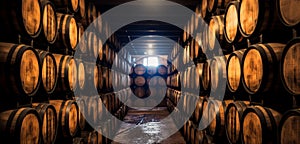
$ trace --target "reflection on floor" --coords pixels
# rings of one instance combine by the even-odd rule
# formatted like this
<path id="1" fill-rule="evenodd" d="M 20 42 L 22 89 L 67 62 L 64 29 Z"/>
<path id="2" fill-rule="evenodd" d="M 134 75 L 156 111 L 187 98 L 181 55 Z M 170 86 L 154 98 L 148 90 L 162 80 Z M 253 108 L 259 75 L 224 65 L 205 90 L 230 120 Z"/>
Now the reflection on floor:
<path id="1" fill-rule="evenodd" d="M 124 123 L 121 125 L 120 129 L 117 133 L 115 140 L 116 142 L 113 142 L 113 144 L 119 144 L 117 142 L 131 144 L 150 144 L 154 143 L 173 144 L 181 144 L 185 143 L 184 139 L 179 131 L 173 132 L 169 131 L 176 128 L 173 120 L 167 117 L 169 113 L 166 107 L 155 107 L 157 108 L 148 109 L 146 108 L 130 109 L 124 119 Z"/>

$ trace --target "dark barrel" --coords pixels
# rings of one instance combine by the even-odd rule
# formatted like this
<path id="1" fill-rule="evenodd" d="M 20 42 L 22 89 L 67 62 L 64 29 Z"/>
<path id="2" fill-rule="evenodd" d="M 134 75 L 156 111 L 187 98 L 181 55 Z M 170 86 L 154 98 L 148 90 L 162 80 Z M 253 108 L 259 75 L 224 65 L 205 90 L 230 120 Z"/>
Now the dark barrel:
<path id="1" fill-rule="evenodd" d="M 300 83 L 299 78 L 300 80 L 300 65 L 299 67 L 300 59 L 300 38 L 295 38 L 286 45 L 283 51 L 280 69 L 281 75 L 281 79 L 285 88 L 290 94 L 295 95 L 300 95 Z"/>
<path id="2" fill-rule="evenodd" d="M 216 12 L 217 9 L 221 9 L 221 10 L 226 8 L 226 7 L 231 0 L 207 0 L 208 6 L 207 5 L 208 12 L 212 13 Z"/>
<path id="3" fill-rule="evenodd" d="M 243 90 L 242 79 L 242 61 L 243 55 L 245 51 L 245 49 L 241 50 L 235 51 L 229 55 L 226 66 L 227 72 L 227 85 L 228 89 L 232 92 L 236 92 L 241 91 Z"/>
<path id="4" fill-rule="evenodd" d="M 285 25 L 291 27 L 295 27 L 299 28 L 300 18 L 300 14 L 296 12 L 295 12 L 300 4 L 300 2 L 297 0 L 277 0 L 277 3 L 278 7 L 277 7 L 281 22 Z"/>
<path id="5" fill-rule="evenodd" d="M 40 89 L 48 94 L 50 94 L 54 91 L 57 84 L 58 74 L 57 69 L 57 65 L 55 59 L 56 58 L 52 55 L 53 54 L 46 51 L 38 50 L 36 51 L 38 51 L 41 63 L 40 67 L 41 71 L 41 84 Z"/>
<path id="6" fill-rule="evenodd" d="M 40 117 L 42 124 L 42 128 L 41 126 L 42 132 L 42 139 L 44 144 L 51 144 L 55 142 L 56 138 L 57 131 L 58 125 L 57 118 L 57 114 L 55 109 L 54 106 L 51 105 L 46 103 L 33 103 L 32 105 L 37 111 Z"/>
<path id="7" fill-rule="evenodd" d="M 42 14 L 42 30 L 39 37 L 41 37 L 41 39 L 50 44 L 52 44 L 56 41 L 58 30 L 57 19 L 56 15 L 56 11 L 55 7 L 51 1 L 45 0 L 41 0 Z"/>
<path id="8" fill-rule="evenodd" d="M 57 64 L 58 76 L 58 83 L 55 91 L 58 92 L 62 92 L 62 91 L 66 92 L 70 92 L 75 91 L 75 90 L 77 86 L 77 67 L 74 58 L 70 56 L 63 55 L 57 54 L 53 54 L 55 58 Z"/>
<path id="9" fill-rule="evenodd" d="M 286 112 L 281 119 L 278 130 L 279 142 L 279 143 L 283 144 L 288 143 L 299 143 L 300 141 L 300 136 L 299 138 L 300 132 L 299 126 L 300 124 L 300 109 L 298 108 L 296 109 L 292 109 Z"/>
<path id="10" fill-rule="evenodd" d="M 64 12 L 75 13 L 79 10 L 79 0 L 51 0 L 55 5 L 58 8 L 64 10 Z"/>
<path id="11" fill-rule="evenodd" d="M 249 102 L 245 101 L 236 101 L 229 104 L 225 112 L 225 128 L 228 141 L 233 144 L 240 143 L 241 141 L 241 126 L 242 128 L 241 122 L 243 113 L 249 104 Z"/>
<path id="12" fill-rule="evenodd" d="M 42 139 L 41 135 L 42 131 L 41 124 L 41 120 L 36 110 L 32 108 L 19 108 L 21 109 L 10 110 L 1 112 L 0 115 L 0 136 L 2 141 L 13 143 L 21 143 L 25 142 L 34 144 L 40 143 Z"/>
<path id="13" fill-rule="evenodd" d="M 61 100 L 50 100 L 49 103 L 55 107 L 57 115 L 58 129 L 58 136 L 68 137 L 72 137 L 75 136 L 75 135 L 78 130 L 78 118 L 79 110 L 76 101 L 72 100 L 65 100 L 67 101 Z"/>
<path id="14" fill-rule="evenodd" d="M 284 44 L 276 43 L 269 43 L 267 44 L 258 44 L 250 46 L 244 53 L 242 66 L 242 76 L 243 76 L 242 80 L 244 88 L 249 94 L 254 94 L 268 91 L 273 90 L 272 87 L 277 86 L 279 85 L 276 71 L 278 71 L 279 63 L 283 49 L 285 45 Z"/>
<path id="15" fill-rule="evenodd" d="M 255 144 L 273 143 L 277 143 L 277 131 L 278 127 L 281 117 L 282 117 L 280 113 L 270 108 L 260 106 L 256 105 L 257 106 L 253 106 L 249 107 L 244 111 L 242 120 L 241 124 L 242 136 L 241 136 L 243 144 L 250 144 L 257 143 Z"/>
<path id="16" fill-rule="evenodd" d="M 15 0 L 13 1 L 1 1 L 0 4 L 0 17 L 2 21 L 0 29 L 1 33 L 1 39 L 6 40 L 8 40 L 9 37 L 15 39 L 12 41 L 17 42 L 18 38 L 18 34 L 19 35 L 31 38 L 35 38 L 39 36 L 41 30 L 42 22 L 42 9 L 41 2 L 38 0 L 33 0 L 19 1 Z"/>
<path id="17" fill-rule="evenodd" d="M 35 95 L 40 85 L 40 72 L 41 74 L 40 65 L 40 61 L 38 53 L 31 47 L 21 44 L 4 43 L 0 43 L 0 70 L 1 68 L 0 75 L 1 82 L 0 85 L 1 89 L 1 93 L 6 96 L 5 99 L 15 98 L 20 96 L 24 98 L 28 96 L 32 96 Z"/>

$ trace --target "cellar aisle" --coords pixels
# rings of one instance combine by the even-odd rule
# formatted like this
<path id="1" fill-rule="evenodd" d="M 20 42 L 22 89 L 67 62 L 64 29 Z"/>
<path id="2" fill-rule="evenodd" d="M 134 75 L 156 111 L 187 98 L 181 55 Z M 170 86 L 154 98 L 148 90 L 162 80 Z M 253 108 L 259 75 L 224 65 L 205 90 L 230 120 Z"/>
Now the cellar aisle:
<path id="1" fill-rule="evenodd" d="M 162 140 L 162 136 L 166 133 L 165 131 L 171 128 L 175 128 L 176 127 L 174 121 L 168 121 L 162 122 L 161 120 L 167 116 L 169 115 L 169 113 L 166 107 L 158 107 L 148 110 L 150 109 L 144 108 L 144 109 L 139 107 L 137 111 L 137 109 L 129 109 L 128 113 L 127 114 L 124 118 L 124 122 L 127 122 L 122 124 L 115 138 L 115 140 L 122 143 L 139 144 L 141 143 L 146 144 L 151 144 L 158 140 L 159 141 L 161 142 L 158 143 L 167 144 L 181 144 L 185 143 L 184 139 L 180 132 L 178 130 L 177 132 L 166 139 Z M 136 136 L 143 134 L 144 134 L 148 136 L 149 137 L 138 137 Z M 128 125 L 133 125 L 131 124 L 135 124 L 137 125 L 133 127 Z M 118 144 L 117 142 L 113 142 L 113 144 Z"/>

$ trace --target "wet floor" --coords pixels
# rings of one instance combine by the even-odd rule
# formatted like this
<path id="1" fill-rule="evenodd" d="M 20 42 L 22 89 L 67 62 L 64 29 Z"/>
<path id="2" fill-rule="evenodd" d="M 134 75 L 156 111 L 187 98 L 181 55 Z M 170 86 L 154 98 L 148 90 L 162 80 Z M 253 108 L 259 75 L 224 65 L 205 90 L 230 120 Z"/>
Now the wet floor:
<path id="1" fill-rule="evenodd" d="M 125 117 L 123 121 L 127 123 L 122 124 L 115 138 L 115 140 L 123 144 L 150 144 L 154 143 L 171 144 L 183 144 L 185 143 L 184 139 L 179 131 L 175 131 L 177 128 L 172 118 L 168 118 L 169 113 L 166 107 L 157 107 L 152 109 L 142 108 L 137 109 L 139 110 L 134 109 L 130 109 Z M 113 142 L 113 144 L 118 144 L 117 142 Z"/>

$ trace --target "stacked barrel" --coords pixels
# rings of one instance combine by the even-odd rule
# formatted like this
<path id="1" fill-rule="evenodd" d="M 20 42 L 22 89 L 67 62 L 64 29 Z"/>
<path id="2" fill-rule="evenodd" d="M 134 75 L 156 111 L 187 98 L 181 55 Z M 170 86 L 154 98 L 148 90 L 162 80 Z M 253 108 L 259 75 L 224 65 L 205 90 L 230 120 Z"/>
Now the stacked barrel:
<path id="1" fill-rule="evenodd" d="M 127 107 L 123 104 L 130 90 L 128 87 L 129 77 L 128 79 L 129 62 L 124 63 L 122 58 L 115 58 L 116 53 L 120 48 L 120 44 L 115 35 L 109 36 L 107 41 L 101 40 L 99 33 L 108 33 L 109 29 L 109 24 L 104 29 L 101 22 L 95 20 L 101 17 L 100 11 L 96 9 L 94 3 L 83 0 L 34 0 L 18 1 L 14 0 L 12 1 L 1 1 L 0 18 L 4 20 L 1 29 L 0 39 L 1 63 L 1 70 L 0 74 L 1 78 L 0 86 L 3 96 L 1 100 L 0 117 L 2 121 L 3 127 L 0 131 L 2 140 L 17 143 L 60 143 L 78 141 L 82 140 L 85 142 L 95 140 L 99 142 L 109 142 L 109 139 L 105 138 L 91 127 L 91 123 L 95 122 L 112 121 L 103 119 L 106 111 L 111 113 L 120 120 L 125 116 Z M 113 93 L 113 76 L 115 82 L 118 82 L 118 89 Z M 116 70 L 112 70 L 112 66 L 114 62 L 119 63 Z M 95 118 L 94 121 L 86 121 L 84 117 Z M 110 125 L 116 130 L 118 126 L 114 123 Z M 93 27 L 93 31 L 87 31 L 88 27 Z M 103 130 L 103 127 L 97 127 L 97 130 Z M 127 83 L 123 83 L 126 79 Z"/>
<path id="2" fill-rule="evenodd" d="M 179 103 L 180 98 L 184 98 L 183 103 L 183 113 L 191 113 L 189 105 L 194 104 L 193 97 L 199 97 L 192 115 L 182 128 L 182 132 L 187 142 L 194 143 L 291 143 L 300 143 L 299 138 L 295 135 L 299 135 L 299 96 L 298 87 L 300 78 L 298 70 L 299 56 L 299 29 L 300 15 L 293 13 L 295 6 L 300 4 L 298 1 L 277 0 L 261 1 L 244 0 L 240 1 L 230 0 L 202 0 L 191 19 L 184 28 L 181 44 L 175 46 L 169 57 L 171 61 L 169 67 L 167 98 L 168 96 L 168 110 L 176 112 L 180 109 L 176 107 Z M 198 129 L 200 119 L 211 122 L 203 131 Z M 183 90 L 191 90 L 196 89 L 192 94 L 184 93 Z M 199 18 L 203 18 L 206 24 L 200 24 Z M 223 96 L 218 95 L 221 89 L 225 90 Z M 193 66 L 189 66 L 186 57 L 190 60 Z M 180 54 L 180 46 L 184 48 Z M 190 79 L 189 75 L 196 76 Z M 196 35 L 195 39 L 191 35 Z M 217 49 L 220 44 L 220 50 Z"/>
<path id="3" fill-rule="evenodd" d="M 132 105 L 137 106 L 154 106 L 151 104 L 155 102 L 144 103 L 146 104 L 140 104 L 140 99 L 144 99 L 150 96 L 152 97 L 151 101 L 157 99 L 153 97 L 165 97 L 165 93 L 164 88 L 166 86 L 167 74 L 167 68 L 165 65 L 151 66 L 145 66 L 142 64 L 137 64 L 133 66 L 132 65 L 130 76 L 130 87 L 132 92 L 135 96 L 139 98 L 139 99 L 135 99 L 131 99 Z"/>

